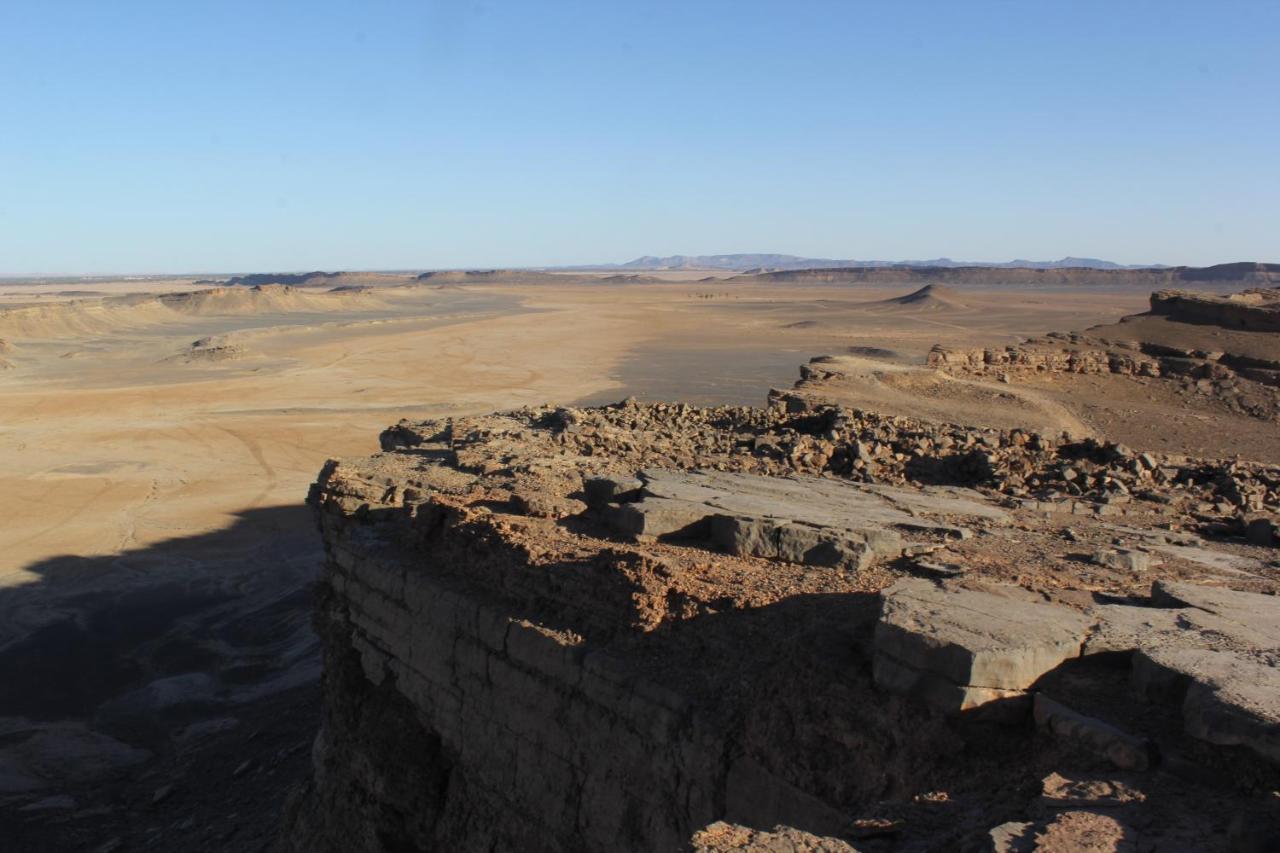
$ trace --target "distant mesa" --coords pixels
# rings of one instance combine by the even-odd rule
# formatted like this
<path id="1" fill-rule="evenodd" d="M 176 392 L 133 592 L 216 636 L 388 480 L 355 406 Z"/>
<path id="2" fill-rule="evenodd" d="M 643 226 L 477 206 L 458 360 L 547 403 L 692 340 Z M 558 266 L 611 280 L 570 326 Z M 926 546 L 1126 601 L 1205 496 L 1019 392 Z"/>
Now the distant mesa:
<path id="1" fill-rule="evenodd" d="M 651 283 L 660 282 L 663 280 L 652 275 L 637 274 L 634 273 L 630 274 L 616 274 L 603 277 L 600 281 L 610 283 Z M 701 279 L 701 281 L 706 281 L 715 280 L 713 276 L 712 278 Z"/>
<path id="2" fill-rule="evenodd" d="M 313 286 L 324 283 L 326 280 L 338 278 L 347 274 L 343 272 L 333 272 L 314 271 L 301 273 L 272 273 L 252 274 L 232 277 L 223 281 L 215 280 L 199 280 L 196 284 L 215 284 L 225 286 L 256 286 L 276 284 L 298 286 Z"/>
<path id="3" fill-rule="evenodd" d="M 821 284 L 858 284 L 887 285 L 937 282 L 952 285 L 994 285 L 1065 286 L 1101 285 L 1138 286 L 1150 289 L 1170 288 L 1186 283 L 1219 283 L 1249 286 L 1280 285 L 1280 264 L 1244 262 L 1203 267 L 1118 268 L 978 266 L 903 266 L 803 268 L 734 276 L 731 281 L 741 282 Z"/>
<path id="4" fill-rule="evenodd" d="M 500 276 L 503 271 L 494 269 L 486 270 L 445 270 L 424 272 L 416 277 L 417 281 L 424 282 L 440 283 L 451 282 L 456 283 L 480 280 L 490 280 Z"/>
<path id="5" fill-rule="evenodd" d="M 719 269 L 749 274 L 805 269 L 913 267 L 950 268 L 977 267 L 994 268 L 1059 269 L 1160 269 L 1162 265 L 1124 265 L 1101 259 L 1068 256 L 1055 261 L 1038 261 L 1019 259 L 1007 262 L 962 262 L 943 257 L 925 260 L 892 261 L 820 258 L 768 253 L 732 253 L 716 255 L 699 255 L 643 256 L 621 264 L 609 265 L 623 268 L 652 270 Z"/>
<path id="6" fill-rule="evenodd" d="M 510 269 L 475 269 L 471 270 L 441 270 L 424 272 L 412 280 L 420 284 L 438 285 L 447 286 L 452 285 L 497 283 L 521 285 L 528 284 L 563 283 L 565 279 L 564 275 L 538 270 Z"/>
<path id="7" fill-rule="evenodd" d="M 736 253 L 716 255 L 643 256 L 621 264 L 607 264 L 597 268 L 656 271 L 713 269 L 737 272 L 737 278 L 756 277 L 763 281 L 792 280 L 797 273 L 809 281 L 885 283 L 937 280 L 959 283 L 1056 284 L 1139 283 L 1156 287 L 1184 282 L 1222 282 L 1264 284 L 1280 283 L 1280 264 L 1237 262 L 1204 267 L 1170 266 L 1158 264 L 1125 265 L 1102 259 L 1070 256 L 1052 261 L 1017 259 L 1006 262 L 966 262 L 944 257 L 922 260 L 894 261 L 818 258 L 780 254 Z"/>

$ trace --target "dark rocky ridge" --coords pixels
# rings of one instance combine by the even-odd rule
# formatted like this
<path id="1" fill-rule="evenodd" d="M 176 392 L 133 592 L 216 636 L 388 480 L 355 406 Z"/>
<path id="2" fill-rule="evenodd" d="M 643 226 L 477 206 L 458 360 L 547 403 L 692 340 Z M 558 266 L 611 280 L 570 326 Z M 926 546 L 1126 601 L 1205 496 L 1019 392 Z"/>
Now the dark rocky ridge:
<path id="1" fill-rule="evenodd" d="M 703 255 L 643 256 L 625 263 L 605 266 L 627 269 L 659 270 L 678 269 L 774 270 L 795 269 L 867 267 L 966 267 L 1051 269 L 1066 268 L 1131 269 L 1157 268 L 1162 265 L 1125 265 L 1094 258 L 1065 257 L 1056 261 L 1033 261 L 1022 259 L 1001 263 L 956 262 L 948 258 L 939 258 L 927 260 L 881 261 L 802 257 L 793 255 L 770 253 L 733 253 L 717 255 Z"/>
<path id="2" fill-rule="evenodd" d="M 196 284 L 213 283 L 229 286 L 290 285 L 295 286 L 316 286 L 327 284 L 328 280 L 340 278 L 348 274 L 340 271 L 336 272 L 312 271 L 300 273 L 271 273 L 249 274 L 230 277 L 224 281 L 212 280 L 200 280 Z"/>
<path id="3" fill-rule="evenodd" d="M 1156 289 L 1191 283 L 1202 286 L 1216 284 L 1267 285 L 1280 283 L 1280 264 L 1241 262 L 1201 268 L 1184 267 L 1123 269 L 1057 268 L 896 266 L 892 267 L 812 268 L 757 273 L 733 277 L 735 281 L 904 285 L 933 283 L 987 285 L 1077 286 L 1096 285 L 1129 286 Z"/>

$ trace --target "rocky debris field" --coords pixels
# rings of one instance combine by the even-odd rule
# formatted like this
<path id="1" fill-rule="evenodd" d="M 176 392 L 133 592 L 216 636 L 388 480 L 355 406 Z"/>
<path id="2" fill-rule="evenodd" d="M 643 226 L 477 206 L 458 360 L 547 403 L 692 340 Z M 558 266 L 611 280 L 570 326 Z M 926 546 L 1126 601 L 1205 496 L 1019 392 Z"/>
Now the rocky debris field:
<path id="1" fill-rule="evenodd" d="M 1134 451 L 1120 444 L 1015 430 L 978 429 L 844 409 L 775 392 L 769 410 L 734 407 L 701 409 L 680 404 L 630 405 L 584 410 L 559 409 L 525 413 L 502 425 L 505 435 L 458 433 L 458 427 L 442 422 L 402 423 L 383 433 L 383 448 L 423 446 L 445 435 L 465 460 L 468 441 L 536 441 L 552 456 L 599 456 L 599 467 L 635 471 L 645 467 L 699 468 L 759 474 L 837 476 L 843 480 L 884 485 L 960 485 L 1014 499 L 1021 506 L 1042 511 L 1104 516 L 1146 510 L 1176 518 L 1179 526 L 1215 533 L 1245 535 L 1263 545 L 1275 534 L 1275 512 L 1280 503 L 1280 466 Z"/>
<path id="2" fill-rule="evenodd" d="M 312 779 L 295 800 L 280 841 L 289 850 L 488 849 L 521 843 L 529 849 L 866 850 L 1261 850 L 1280 833 L 1280 657 L 1279 470 L 1269 466 L 1141 453 L 1098 441 L 937 425 L 805 403 L 777 394 L 770 409 L 624 404 L 594 409 L 540 407 L 488 416 L 399 424 L 383 433 L 381 455 L 329 463 L 311 493 L 328 553 L 317 621 L 326 651 L 324 718 Z"/>

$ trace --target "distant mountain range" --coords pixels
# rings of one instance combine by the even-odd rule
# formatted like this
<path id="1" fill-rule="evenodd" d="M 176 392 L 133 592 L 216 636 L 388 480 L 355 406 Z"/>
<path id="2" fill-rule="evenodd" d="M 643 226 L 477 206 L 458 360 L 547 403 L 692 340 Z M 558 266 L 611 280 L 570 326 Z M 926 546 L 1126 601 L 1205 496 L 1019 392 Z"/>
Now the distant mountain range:
<path id="1" fill-rule="evenodd" d="M 1005 262 L 963 262 L 945 258 L 923 260 L 895 261 L 813 258 L 782 254 L 752 253 L 735 253 L 716 255 L 701 255 L 643 256 L 621 264 L 604 264 L 599 268 L 613 268 L 633 270 L 654 270 L 708 269 L 740 271 L 762 271 L 808 269 L 904 267 L 954 268 L 959 267 L 1053 269 L 1085 268 L 1092 269 L 1160 269 L 1165 265 L 1125 265 L 1094 258 L 1067 257 L 1054 261 L 1034 261 L 1021 259 Z"/>

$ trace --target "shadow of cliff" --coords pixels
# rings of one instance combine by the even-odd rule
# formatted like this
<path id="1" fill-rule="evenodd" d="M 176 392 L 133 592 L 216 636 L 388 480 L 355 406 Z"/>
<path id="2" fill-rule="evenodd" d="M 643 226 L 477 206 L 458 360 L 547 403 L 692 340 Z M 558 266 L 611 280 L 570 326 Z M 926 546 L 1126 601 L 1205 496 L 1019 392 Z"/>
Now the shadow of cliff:
<path id="1" fill-rule="evenodd" d="M 451 527 L 444 509 L 409 520 L 398 510 L 367 513 L 362 521 L 383 531 L 363 530 L 360 542 L 399 540 L 408 550 L 399 556 L 430 575 L 430 583 L 481 603 L 485 609 L 475 629 L 491 644 L 496 625 L 524 621 L 583 640 L 568 653 L 587 672 L 604 672 L 626 697 L 618 707 L 601 706 L 599 719 L 625 718 L 661 768 L 684 748 L 681 731 L 707 732 L 696 741 L 699 758 L 681 772 L 696 772 L 698 780 L 674 779 L 626 802 L 620 826 L 645 839 L 651 808 L 684 840 L 712 819 L 726 819 L 764 830 L 782 823 L 822 835 L 843 834 L 852 818 L 875 817 L 887 801 L 911 809 L 914 796 L 933 790 L 967 791 L 976 809 L 999 818 L 1008 811 L 1007 787 L 1037 784 L 1041 768 L 1033 758 L 1034 733 L 1029 725 L 1006 727 L 976 717 L 946 718 L 923 703 L 877 690 L 872 679 L 872 639 L 879 612 L 879 595 L 869 591 L 836 591 L 840 584 L 812 583 L 814 591 L 777 597 L 796 580 L 780 565 L 773 580 L 766 565 L 749 585 L 699 577 L 696 559 L 675 563 L 622 544 L 560 560 L 532 561 L 522 544 L 483 533 L 486 525 Z M 344 705 L 352 712 L 337 740 L 358 752 L 361 714 L 374 712 L 373 695 L 354 688 Z M 343 812 L 342 796 L 329 791 L 311 816 L 323 825 L 325 811 Z M 707 810 L 683 800 L 686 782 L 711 793 Z M 664 719 L 678 707 L 675 733 L 652 734 L 647 718 Z M 346 642 L 339 605 L 333 632 L 336 648 Z M 367 767 L 386 761 L 395 777 L 396 758 L 369 756 Z M 591 518 L 565 526 L 591 536 Z M 617 746 L 619 762 L 629 761 L 635 746 Z M 456 755 L 443 755 L 443 764 L 466 770 Z M 378 785 L 408 784 L 409 769 L 401 780 L 379 778 Z M 603 774 L 597 767 L 578 768 L 587 779 Z M 405 829 L 372 819 L 393 836 Z M 545 704 L 531 695 L 530 707 L 541 713 Z M 616 795 L 624 800 L 637 794 L 621 788 Z M 447 810 L 429 819 L 450 820 Z M 594 738 L 589 726 L 578 737 Z"/>
<path id="2" fill-rule="evenodd" d="M 233 682 L 244 682 L 247 674 L 227 667 L 233 651 L 273 645 L 292 615 L 306 620 L 310 602 L 308 587 L 318 573 L 322 553 L 309 510 L 301 505 L 245 510 L 225 529 L 167 540 L 120 554 L 91 557 L 59 555 L 24 568 L 37 580 L 0 590 L 0 613 L 7 625 L 0 653 L 0 716 L 54 719 L 88 715 L 109 697 L 164 676 L 212 668 Z"/>

